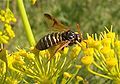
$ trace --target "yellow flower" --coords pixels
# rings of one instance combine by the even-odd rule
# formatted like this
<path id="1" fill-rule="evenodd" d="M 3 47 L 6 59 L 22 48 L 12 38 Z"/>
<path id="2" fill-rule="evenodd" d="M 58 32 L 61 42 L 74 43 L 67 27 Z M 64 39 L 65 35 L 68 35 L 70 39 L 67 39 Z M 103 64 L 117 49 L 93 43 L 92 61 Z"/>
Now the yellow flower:
<path id="1" fill-rule="evenodd" d="M 63 51 L 63 54 L 67 54 L 69 49 L 68 47 L 65 47 Z"/>
<path id="2" fill-rule="evenodd" d="M 80 81 L 84 80 L 83 79 L 81 76 L 77 76 L 76 79 Z"/>
<path id="3" fill-rule="evenodd" d="M 118 41 L 115 41 L 114 45 L 116 46 L 114 47 L 120 46 L 120 41 L 116 40 Z"/>
<path id="4" fill-rule="evenodd" d="M 2 31 L 0 31 L 0 35 L 4 34 L 2 32 Z"/>
<path id="5" fill-rule="evenodd" d="M 114 42 L 114 46 L 117 54 L 118 54 L 119 57 L 120 55 L 120 40 L 119 42 L 118 40 Z"/>
<path id="6" fill-rule="evenodd" d="M 14 15 L 8 7 L 6 10 L 5 19 L 6 17 L 6 23 L 7 23 L 12 22 L 10 21 L 16 22 L 16 20 L 14 16 Z M 7 21 L 8 19 L 8 22 Z"/>
<path id="7" fill-rule="evenodd" d="M 76 68 L 79 69 L 83 66 L 80 65 L 75 65 Z"/>
<path id="8" fill-rule="evenodd" d="M 88 36 L 88 40 L 86 40 L 87 43 L 87 47 L 95 47 L 93 46 L 94 44 L 94 40 L 95 42 L 94 38 L 93 38 L 90 36 Z"/>
<path id="9" fill-rule="evenodd" d="M 71 78 L 72 76 L 73 75 L 67 72 L 63 72 L 65 73 L 63 74 L 65 78 Z"/>
<path id="10" fill-rule="evenodd" d="M 117 65 L 117 59 L 115 58 L 106 58 L 106 65 L 109 67 L 113 67 Z"/>
<path id="11" fill-rule="evenodd" d="M 82 56 L 81 62 L 86 65 L 90 65 L 94 60 L 93 56 L 84 56 L 83 58 Z"/>
<path id="12" fill-rule="evenodd" d="M 1 15 L 0 20 L 4 22 L 5 20 L 6 19 L 2 16 Z"/>
<path id="13" fill-rule="evenodd" d="M 22 49 L 19 49 L 18 53 L 19 51 L 19 55 L 21 55 L 25 57 L 27 56 L 27 54 L 26 50 Z"/>
<path id="14" fill-rule="evenodd" d="M 0 20 L 4 22 L 9 24 L 11 22 L 16 22 L 16 17 L 15 19 L 14 15 L 8 7 L 4 12 L 4 10 L 0 10 Z"/>
<path id="15" fill-rule="evenodd" d="M 59 52 L 57 52 L 56 51 L 55 56 L 51 57 L 50 59 L 55 57 L 57 62 L 60 58 L 61 57 L 61 53 Z"/>
<path id="16" fill-rule="evenodd" d="M 47 51 L 43 50 L 39 52 L 41 56 L 43 56 L 44 57 L 46 53 L 46 52 Z"/>
<path id="17" fill-rule="evenodd" d="M 73 59 L 75 57 L 78 56 L 79 53 L 81 49 L 82 48 L 78 45 L 74 45 L 76 46 L 72 48 L 71 54 L 70 54 Z"/>
<path id="18" fill-rule="evenodd" d="M 103 41 L 102 42 L 103 46 L 107 46 L 110 47 L 111 41 L 111 39 L 109 38 L 105 38 L 101 40 Z"/>
<path id="19" fill-rule="evenodd" d="M 10 20 L 8 19 L 5 20 L 6 23 L 10 23 Z"/>
<path id="20" fill-rule="evenodd" d="M 7 36 L 2 37 L 4 36 L 0 36 L 0 43 L 4 43 L 7 44 L 8 42 L 9 36 L 7 39 Z"/>
<path id="21" fill-rule="evenodd" d="M 25 63 L 21 56 L 20 56 L 18 52 L 16 52 L 12 54 L 9 56 L 9 54 L 7 58 L 8 60 L 8 64 L 9 68 L 13 68 L 13 66 L 11 66 L 15 63 L 20 63 L 18 64 L 23 65 Z"/>
<path id="22" fill-rule="evenodd" d="M 6 80 L 8 84 L 18 84 L 20 82 L 14 78 L 13 79 L 10 75 L 9 77 L 6 77 Z"/>
<path id="23" fill-rule="evenodd" d="M 9 39 L 9 37 L 5 35 L 0 35 L 0 43 L 4 43 L 7 44 Z"/>
<path id="24" fill-rule="evenodd" d="M 9 40 L 9 37 L 5 35 L 2 35 L 3 38 L 7 40 Z"/>
<path id="25" fill-rule="evenodd" d="M 10 39 L 11 38 L 15 37 L 15 34 L 13 30 L 12 29 L 10 22 L 15 22 L 16 21 L 16 17 L 15 19 L 14 15 L 8 7 L 6 10 L 0 10 L 0 19 L 4 24 L 3 25 L 4 29 L 2 34 L 0 34 L 0 43 L 4 43 L 7 44 Z"/>
<path id="26" fill-rule="evenodd" d="M 120 40 L 119 42 L 118 40 L 114 42 L 114 47 L 118 50 L 116 51 L 120 51 Z"/>
<path id="27" fill-rule="evenodd" d="M 111 47 L 104 47 L 100 50 L 101 52 L 105 57 L 109 57 L 111 49 L 109 48 Z"/>
<path id="28" fill-rule="evenodd" d="M 15 36 L 14 32 L 9 24 L 5 24 L 5 28 L 6 32 L 10 38 L 16 37 Z"/>
<path id="29" fill-rule="evenodd" d="M 85 40 L 80 43 L 81 45 L 81 47 L 83 50 L 86 49 L 86 44 L 87 46 L 86 42 L 87 44 L 87 40 Z"/>
<path id="30" fill-rule="evenodd" d="M 86 48 L 83 49 L 82 47 L 84 53 L 85 55 L 85 56 L 81 58 L 81 62 L 86 65 L 87 65 L 87 67 L 88 71 L 92 73 L 93 74 L 106 78 L 113 80 L 119 79 L 119 69 L 120 67 L 118 66 L 119 64 L 118 65 L 119 61 L 118 62 L 119 58 L 119 57 L 116 56 L 120 56 L 120 42 L 116 36 L 114 32 L 107 30 L 108 33 L 107 34 L 104 30 L 103 34 L 102 32 L 98 40 L 97 35 L 95 36 L 90 37 L 88 34 L 88 40 L 86 40 L 87 45 Z M 103 72 L 102 74 L 96 71 L 95 68 L 97 68 L 101 70 L 102 72 L 103 70 Z M 90 50 L 91 46 L 93 49 L 94 50 Z M 108 71 L 111 73 L 106 73 L 106 71 Z M 91 67 L 90 64 L 92 65 L 96 65 Z M 104 75 L 103 73 L 104 73 L 104 69 L 105 70 L 106 70 Z M 94 58 L 93 56 L 94 53 Z M 95 56 L 95 61 L 94 59 Z M 94 39 L 95 37 L 95 41 Z M 119 84 L 119 82 L 117 83 Z"/>
<path id="31" fill-rule="evenodd" d="M 19 52 L 19 55 L 23 57 L 27 57 L 29 59 L 34 59 L 34 54 L 29 52 L 25 52 L 27 51 L 23 49 L 19 49 L 18 54 Z"/>
<path id="32" fill-rule="evenodd" d="M 106 34 L 107 38 L 115 39 L 115 33 L 113 32 L 109 32 Z"/>
<path id="33" fill-rule="evenodd" d="M 109 57 L 115 57 L 115 53 L 114 49 L 111 49 L 109 55 Z"/>
<path id="34" fill-rule="evenodd" d="M 35 57 L 33 56 L 36 56 L 32 53 L 28 53 L 27 58 L 30 59 L 35 60 Z"/>
<path id="35" fill-rule="evenodd" d="M 111 40 L 112 46 L 114 46 L 115 34 L 114 32 L 109 32 L 106 34 L 107 38 L 110 38 Z"/>
<path id="36" fill-rule="evenodd" d="M 94 49 L 95 47 L 98 51 L 99 50 L 103 47 L 101 43 L 101 41 L 94 41 Z"/>
<path id="37" fill-rule="evenodd" d="M 43 50 L 39 52 L 42 57 L 45 57 L 50 58 L 51 55 L 48 50 Z"/>
<path id="38" fill-rule="evenodd" d="M 11 21 L 15 23 L 17 20 L 14 16 L 13 18 L 12 16 Z"/>
<path id="39" fill-rule="evenodd" d="M 56 52 L 55 55 L 55 57 L 60 57 L 61 56 L 60 52 Z"/>
<path id="40" fill-rule="evenodd" d="M 115 54 L 114 50 L 108 47 L 104 47 L 100 50 L 101 52 L 104 56 L 105 57 L 114 57 L 115 55 Z"/>
<path id="41" fill-rule="evenodd" d="M 92 48 L 87 48 L 84 50 L 84 54 L 89 56 L 93 56 L 94 52 L 94 49 Z"/>
<path id="42" fill-rule="evenodd" d="M 4 10 L 0 10 L 0 14 L 3 15 L 5 14 L 5 11 Z"/>

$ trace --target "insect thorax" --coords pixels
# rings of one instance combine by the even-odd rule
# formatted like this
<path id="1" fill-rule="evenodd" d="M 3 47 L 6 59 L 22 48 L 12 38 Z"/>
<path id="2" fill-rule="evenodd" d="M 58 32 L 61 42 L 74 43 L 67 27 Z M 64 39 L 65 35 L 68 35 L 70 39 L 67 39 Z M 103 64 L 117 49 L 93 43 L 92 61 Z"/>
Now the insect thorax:
<path id="1" fill-rule="evenodd" d="M 73 44 L 77 43 L 76 42 L 76 41 L 81 42 L 81 39 L 79 34 L 77 34 L 74 32 L 70 30 L 66 32 L 64 32 L 62 33 L 62 37 L 63 41 L 67 40 L 70 41 L 70 45 Z"/>
<path id="2" fill-rule="evenodd" d="M 69 30 L 70 31 L 64 32 L 62 34 L 63 40 L 67 40 L 71 41 L 75 39 L 75 33 Z"/>

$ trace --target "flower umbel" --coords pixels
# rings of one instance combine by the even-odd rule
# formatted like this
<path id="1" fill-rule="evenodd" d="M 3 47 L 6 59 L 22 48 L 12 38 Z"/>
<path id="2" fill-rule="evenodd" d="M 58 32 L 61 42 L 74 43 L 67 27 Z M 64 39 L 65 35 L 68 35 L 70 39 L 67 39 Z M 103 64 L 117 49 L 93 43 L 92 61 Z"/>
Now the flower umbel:
<path id="1" fill-rule="evenodd" d="M 16 21 L 16 17 L 15 19 L 14 15 L 9 8 L 6 8 L 6 10 L 0 10 L 0 19 L 2 22 L 3 26 L 4 27 L 0 29 L 4 29 L 2 30 L 4 31 L 0 30 L 0 43 L 2 43 L 7 44 L 9 40 L 13 38 L 14 36 L 15 38 L 15 35 L 11 25 L 11 23 L 15 23 Z"/>
<path id="2" fill-rule="evenodd" d="M 107 32 L 101 33 L 101 34 L 99 38 L 99 40 L 96 35 L 97 34 L 93 35 L 92 36 L 92 37 L 88 35 L 88 40 L 86 40 L 86 47 L 87 45 L 86 49 L 83 49 L 84 55 L 85 55 L 81 60 L 83 64 L 85 64 L 88 70 L 89 71 L 93 74 L 97 75 L 98 76 L 99 76 L 113 80 L 120 80 L 120 72 L 119 74 L 120 68 L 120 61 L 119 63 L 120 57 L 119 58 L 120 52 L 119 54 L 120 50 L 120 45 L 119 41 L 114 32 L 112 32 L 112 27 L 110 31 L 106 28 Z M 98 68 L 101 71 L 99 72 L 94 70 L 94 68 L 90 68 L 92 67 L 90 66 Z M 92 50 L 89 49 L 92 48 Z M 99 73 L 102 72 L 104 73 Z"/>

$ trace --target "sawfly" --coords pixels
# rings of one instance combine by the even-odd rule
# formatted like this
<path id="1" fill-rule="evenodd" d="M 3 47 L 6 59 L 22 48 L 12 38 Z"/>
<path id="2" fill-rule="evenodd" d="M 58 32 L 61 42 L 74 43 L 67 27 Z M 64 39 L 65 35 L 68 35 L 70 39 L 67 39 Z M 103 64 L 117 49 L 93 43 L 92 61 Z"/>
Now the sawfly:
<path id="1" fill-rule="evenodd" d="M 35 47 L 36 49 L 40 50 L 44 50 L 52 48 L 52 50 L 54 46 L 53 55 L 54 57 L 55 53 L 67 46 L 70 45 L 70 46 L 74 44 L 80 43 L 82 40 L 82 34 L 81 34 L 79 25 L 77 24 L 78 33 L 73 32 L 75 31 L 70 30 L 70 27 L 68 26 L 63 25 L 62 23 L 55 18 L 49 14 L 44 14 L 45 17 L 51 22 L 50 24 L 52 25 L 49 25 L 53 28 L 50 28 L 54 31 L 57 31 L 46 35 L 38 41 L 38 42 Z"/>

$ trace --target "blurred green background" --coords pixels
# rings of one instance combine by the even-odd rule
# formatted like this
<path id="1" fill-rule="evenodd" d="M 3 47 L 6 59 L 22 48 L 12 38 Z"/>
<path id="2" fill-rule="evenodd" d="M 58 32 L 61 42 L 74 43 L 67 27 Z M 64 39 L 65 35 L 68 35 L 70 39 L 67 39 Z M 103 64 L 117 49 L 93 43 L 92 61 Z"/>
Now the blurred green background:
<path id="1" fill-rule="evenodd" d="M 92 34 L 93 33 L 99 33 L 103 31 L 104 31 L 104 26 L 108 27 L 108 30 L 112 24 L 113 26 L 113 30 L 117 33 L 119 34 L 120 32 L 120 1 L 118 0 L 37 0 L 36 4 L 34 5 L 33 6 L 30 2 L 30 0 L 24 0 L 24 2 L 26 10 L 30 23 L 32 29 L 37 42 L 42 36 L 44 36 L 46 33 L 48 28 L 45 23 L 43 15 L 44 13 L 48 13 L 56 17 L 57 18 L 66 25 L 67 25 L 71 26 L 74 31 L 77 31 L 76 24 L 79 23 L 84 37 L 85 37 L 86 33 Z M 23 28 L 23 26 L 18 8 L 16 1 L 17 0 L 10 0 L 10 9 L 14 12 L 16 19 L 17 17 L 17 22 L 18 23 L 14 24 L 14 30 L 16 34 L 16 36 L 12 41 L 11 39 L 11 43 L 8 48 L 13 49 L 18 46 L 21 48 L 28 48 L 29 45 L 24 31 Z M 3 10 L 6 6 L 6 0 L 2 0 L 4 1 L 0 1 L 0 6 Z"/>

